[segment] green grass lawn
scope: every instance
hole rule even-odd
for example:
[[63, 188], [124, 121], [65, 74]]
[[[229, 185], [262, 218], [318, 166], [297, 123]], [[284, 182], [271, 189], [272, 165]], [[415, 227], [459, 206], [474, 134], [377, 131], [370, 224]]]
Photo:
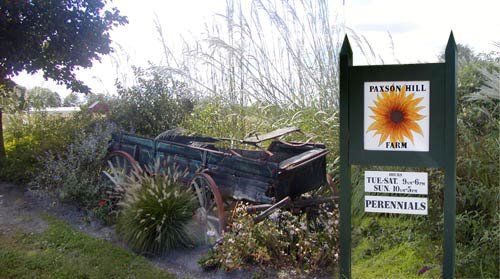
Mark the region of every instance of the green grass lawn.
[[19, 232], [7, 235], [0, 235], [0, 278], [176, 278], [153, 266], [144, 258], [114, 246], [106, 241], [94, 238], [71, 228], [68, 224], [50, 217], [45, 217], [50, 227], [41, 234], [27, 234]]
[[[430, 241], [424, 235], [420, 235], [413, 231], [413, 225], [411, 220], [403, 218], [389, 217], [367, 217], [358, 224], [360, 230], [353, 237], [352, 262], [352, 278], [441, 278], [441, 243]], [[420, 276], [418, 273], [425, 266], [430, 269]]]

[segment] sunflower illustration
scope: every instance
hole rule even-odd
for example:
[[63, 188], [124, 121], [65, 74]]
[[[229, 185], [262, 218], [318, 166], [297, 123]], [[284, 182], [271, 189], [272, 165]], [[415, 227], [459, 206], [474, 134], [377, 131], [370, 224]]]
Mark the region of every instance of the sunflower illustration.
[[416, 98], [414, 93], [406, 95], [406, 86], [402, 86], [399, 92], [393, 90], [382, 92], [374, 102], [374, 106], [368, 106], [374, 114], [369, 116], [375, 120], [368, 128], [366, 132], [375, 131], [375, 135], [380, 135], [379, 146], [389, 138], [391, 143], [403, 142], [405, 138], [409, 139], [413, 144], [413, 133], [417, 133], [423, 136], [423, 132], [420, 125], [416, 122], [426, 117], [425, 116], [417, 113], [425, 107], [421, 106], [416, 106], [421, 102], [423, 98]]

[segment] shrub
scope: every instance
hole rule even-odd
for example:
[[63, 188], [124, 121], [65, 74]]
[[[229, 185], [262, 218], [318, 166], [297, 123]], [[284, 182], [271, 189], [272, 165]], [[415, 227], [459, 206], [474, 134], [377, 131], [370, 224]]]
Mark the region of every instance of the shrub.
[[254, 264], [262, 266], [272, 266], [276, 268], [295, 268], [306, 273], [324, 271], [335, 264], [338, 259], [338, 210], [331, 211], [321, 208], [314, 222], [308, 219], [308, 215], [304, 213], [296, 215], [284, 210], [278, 210], [262, 222], [255, 224], [251, 215], [247, 213], [245, 205], [240, 203], [235, 208], [233, 214], [234, 218], [229, 230], [224, 235], [221, 243], [214, 248], [200, 263], [203, 267], [208, 268], [215, 266], [228, 270], [247, 268]]
[[194, 245], [194, 237], [190, 234], [187, 226], [193, 215], [194, 211], [199, 207], [195, 196], [189, 188], [180, 184], [177, 175], [171, 175], [164, 173], [158, 173], [151, 175], [144, 171], [137, 169], [123, 179], [116, 180], [123, 185], [116, 185], [121, 189], [125, 189], [125, 195], [121, 204], [122, 210], [119, 214], [116, 229], [119, 236], [134, 250], [141, 253], [159, 254], [171, 248], [181, 246], [188, 247]]
[[[499, 80], [500, 64], [489, 58], [483, 59], [478, 55], [460, 67], [458, 90], [459, 95], [457, 129], [457, 159], [456, 172], [457, 176], [456, 233], [456, 276], [463, 278], [496, 278], [500, 276], [499, 262], [500, 256], [498, 245], [492, 245], [500, 242], [500, 219], [498, 213], [500, 198], [498, 179], [500, 175], [498, 146], [500, 142], [499, 115], [500, 109]], [[415, 224], [417, 228], [430, 235], [432, 239], [442, 241], [443, 223], [442, 190], [443, 186], [441, 182], [437, 187], [429, 187], [430, 194], [440, 195], [441, 201], [437, 200], [430, 204], [429, 220], [422, 219], [420, 223]], [[442, 175], [436, 180], [443, 181]]]
[[30, 185], [33, 190], [38, 193], [51, 195], [64, 202], [75, 202], [80, 206], [87, 209], [91, 209], [98, 206], [99, 200], [103, 198], [106, 190], [106, 185], [99, 180], [107, 150], [107, 145], [111, 132], [115, 128], [111, 125], [105, 125], [97, 124], [91, 132], [82, 131], [64, 152], [56, 152], [50, 151], [45, 154], [44, 158], [40, 159], [42, 163], [40, 170], [36, 175]]
[[104, 123], [103, 119], [93, 116], [86, 111], [82, 111], [68, 116], [54, 115], [48, 115], [44, 113], [17, 113], [6, 116], [8, 120], [5, 129], [6, 158], [0, 170], [0, 179], [20, 183], [25, 183], [32, 180], [46, 160], [46, 152], [63, 157], [69, 145], [75, 141], [84, 137], [89, 133], [93, 132], [95, 126], [99, 123]]
[[146, 70], [135, 68], [134, 70], [136, 81], [134, 86], [128, 87], [118, 84], [118, 98], [111, 101], [110, 106], [111, 110], [110, 119], [116, 123], [121, 129], [143, 135], [148, 136], [155, 136], [164, 131], [177, 127], [185, 116], [191, 111], [192, 107], [188, 90], [185, 84], [176, 80], [162, 71], [160, 67], [152, 67]]
[[482, 104], [478, 101], [464, 106], [464, 110], [458, 122], [458, 137], [459, 143], [457, 147], [457, 227], [456, 237], [457, 243], [457, 276], [466, 277], [472, 277], [495, 278], [500, 276], [499, 269], [500, 254], [497, 245], [490, 245], [494, 243], [500, 243], [500, 219], [498, 213], [500, 201], [500, 193], [498, 189], [498, 179], [500, 175], [498, 148], [500, 135], [498, 126], [500, 101], [497, 96], [497, 100], [491, 98], [491, 103]]
[[17, 113], [12, 115], [8, 115], [8, 125], [5, 130], [5, 135], [6, 157], [0, 172], [0, 178], [4, 180], [16, 182], [29, 182], [40, 165], [39, 157], [42, 157], [47, 151], [60, 152], [71, 142], [75, 130], [71, 127], [72, 122], [69, 118], [39, 114], [33, 114]]

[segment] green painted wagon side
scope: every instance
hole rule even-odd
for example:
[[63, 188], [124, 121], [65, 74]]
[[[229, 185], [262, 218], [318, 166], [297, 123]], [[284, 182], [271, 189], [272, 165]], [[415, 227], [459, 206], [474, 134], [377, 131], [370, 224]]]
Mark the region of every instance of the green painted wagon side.
[[[278, 141], [272, 143], [267, 150], [218, 149], [212, 144], [220, 140], [215, 138], [205, 137], [172, 136], [165, 139], [153, 139], [125, 133], [117, 133], [112, 135], [108, 151], [122, 151], [127, 153], [142, 167], [151, 165], [158, 159], [164, 167], [170, 167], [184, 174], [183, 176], [184, 182], [188, 183], [199, 173], [206, 173], [213, 179], [217, 186], [223, 199], [244, 200], [258, 203], [271, 204], [288, 196], [295, 197], [326, 184], [326, 157], [327, 151], [322, 144], [290, 144]], [[245, 143], [255, 145], [258, 141], [254, 139]], [[286, 128], [286, 132], [296, 131], [296, 128]]]

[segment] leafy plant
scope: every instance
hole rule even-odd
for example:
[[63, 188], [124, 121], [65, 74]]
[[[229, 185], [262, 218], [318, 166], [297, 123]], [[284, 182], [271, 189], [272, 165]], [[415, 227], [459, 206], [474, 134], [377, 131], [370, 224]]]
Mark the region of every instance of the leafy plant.
[[[55, 152], [62, 152], [73, 139], [75, 134], [82, 125], [72, 126], [78, 122], [74, 122], [69, 118], [58, 116], [51, 116], [44, 114], [37, 114], [15, 113], [7, 117], [8, 121], [6, 128], [5, 140], [6, 146], [6, 157], [2, 168], [0, 171], [0, 177], [5, 180], [17, 182], [29, 182], [40, 165], [39, 159], [48, 151]], [[80, 123], [89, 123], [83, 121]]]
[[116, 229], [119, 236], [123, 238], [132, 249], [140, 253], [159, 254], [173, 247], [184, 246], [188, 247], [194, 245], [194, 237], [189, 233], [188, 223], [192, 218], [194, 211], [199, 207], [195, 196], [189, 188], [180, 184], [178, 175], [173, 175], [162, 172], [157, 172], [153, 176], [141, 169], [135, 169], [131, 174], [119, 179], [115, 176], [108, 175], [119, 188], [120, 193], [123, 189], [125, 194], [123, 200], [120, 204], [121, 208], [118, 218]]
[[311, 222], [306, 213], [295, 215], [288, 211], [278, 210], [262, 222], [255, 224], [251, 215], [247, 213], [245, 204], [239, 203], [234, 210], [232, 222], [228, 231], [224, 234], [221, 244], [217, 245], [209, 254], [199, 262], [205, 268], [217, 266], [225, 270], [247, 268], [253, 265], [266, 266], [271, 266], [282, 269], [296, 268], [300, 272], [310, 273], [322, 271], [334, 265], [338, 259], [338, 210], [331, 211], [321, 208], [316, 217], [315, 222]]
[[111, 112], [110, 119], [119, 125], [120, 128], [128, 131], [132, 131], [139, 134], [153, 137], [166, 130], [172, 129], [178, 126], [182, 120], [192, 109], [192, 105], [188, 90], [185, 84], [176, 80], [166, 73], [159, 67], [152, 67], [146, 70], [138, 68], [134, 69], [136, 83], [132, 86], [128, 87], [121, 84], [118, 85], [118, 97], [111, 102]]
[[41, 109], [49, 107], [57, 107], [61, 106], [61, 99], [58, 93], [46, 88], [40, 87], [35, 87], [27, 91], [26, 100], [27, 104], [30, 108]]
[[7, 121], [5, 138], [6, 148], [6, 157], [0, 170], [0, 179], [21, 183], [25, 183], [31, 181], [42, 166], [47, 161], [46, 152], [52, 153], [48, 157], [52, 156], [64, 158], [69, 145], [77, 141], [82, 141], [86, 136], [95, 132], [96, 125], [104, 127], [105, 119], [95, 116], [85, 111], [81, 111], [68, 116], [56, 115], [51, 115], [44, 113], [24, 113], [20, 112], [7, 115]]
[[115, 128], [111, 125], [103, 125], [99, 124], [95, 126], [93, 131], [89, 132], [82, 131], [70, 145], [62, 152], [49, 151], [44, 156], [41, 167], [30, 184], [31, 188], [38, 193], [51, 195], [65, 202], [74, 202], [83, 208], [90, 209], [98, 206], [99, 200], [103, 198], [106, 190], [106, 185], [100, 179], [103, 163], [107, 150], [107, 145], [111, 132]]
[[500, 221], [498, 212], [500, 201], [500, 192], [498, 188], [498, 178], [500, 174], [499, 162], [500, 130], [499, 126], [500, 116], [500, 68], [498, 53], [496, 57], [484, 55], [478, 55], [469, 63], [464, 65], [459, 72], [465, 75], [471, 72], [478, 77], [474, 81], [475, 88], [462, 97], [458, 122], [457, 171], [457, 276], [468, 277], [494, 278], [500, 276], [499, 267], [500, 252], [492, 243], [500, 243]]

